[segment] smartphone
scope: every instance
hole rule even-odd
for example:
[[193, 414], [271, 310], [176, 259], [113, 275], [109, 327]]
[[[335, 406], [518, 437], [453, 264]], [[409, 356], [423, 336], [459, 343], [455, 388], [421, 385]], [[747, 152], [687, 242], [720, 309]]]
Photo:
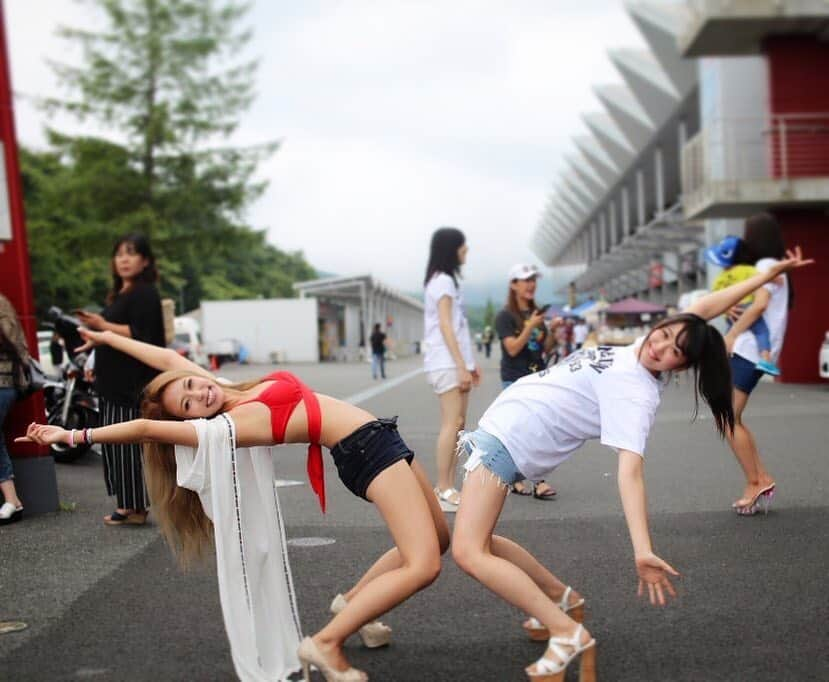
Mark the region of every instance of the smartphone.
[[551, 306], [551, 304], [547, 304], [542, 306], [536, 311], [542, 314], [546, 313], [546, 312]]

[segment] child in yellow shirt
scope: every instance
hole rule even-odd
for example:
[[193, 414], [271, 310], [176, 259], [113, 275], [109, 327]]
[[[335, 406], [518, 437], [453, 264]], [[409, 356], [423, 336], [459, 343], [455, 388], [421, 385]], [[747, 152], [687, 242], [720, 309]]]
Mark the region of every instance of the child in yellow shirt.
[[[735, 236], [727, 236], [718, 244], [707, 249], [705, 255], [708, 261], [725, 269], [718, 276], [713, 283], [712, 290], [717, 291], [747, 279], [758, 273], [757, 269], [751, 265], [742, 264], [734, 265], [734, 259], [741, 240]], [[771, 354], [771, 344], [769, 328], [762, 315], [749, 327], [756, 339], [760, 356], [756, 369], [774, 376], [780, 376], [780, 368], [773, 362]], [[744, 297], [739, 306], [744, 309], [754, 301], [754, 294]], [[731, 320], [726, 323], [731, 327]]]

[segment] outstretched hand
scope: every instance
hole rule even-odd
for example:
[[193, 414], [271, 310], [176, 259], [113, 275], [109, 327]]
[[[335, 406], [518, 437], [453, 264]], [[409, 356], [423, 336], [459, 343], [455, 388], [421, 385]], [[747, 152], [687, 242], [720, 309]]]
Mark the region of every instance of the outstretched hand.
[[43, 445], [49, 445], [57, 443], [68, 443], [68, 438], [70, 432], [58, 426], [39, 424], [32, 422], [27, 429], [26, 436], [16, 437], [14, 442], [34, 442]]
[[776, 264], [774, 269], [779, 273], [787, 272], [794, 269], [810, 265], [814, 263], [814, 259], [804, 259], [802, 253], [801, 247], [796, 245], [794, 249], [787, 249], [786, 254], [786, 258], [780, 261]]
[[79, 327], [78, 332], [85, 342], [83, 345], [75, 349], [75, 352], [79, 353], [87, 351], [98, 345], [104, 344], [104, 338], [103, 336], [104, 332], [94, 330], [83, 327]]
[[647, 586], [649, 600], [652, 605], [664, 606], [666, 602], [665, 592], [672, 597], [676, 598], [677, 594], [668, 576], [679, 577], [679, 573], [666, 562], [654, 554], [651, 553], [637, 557], [635, 561], [639, 579], [637, 595], [641, 597], [644, 593], [645, 586]]

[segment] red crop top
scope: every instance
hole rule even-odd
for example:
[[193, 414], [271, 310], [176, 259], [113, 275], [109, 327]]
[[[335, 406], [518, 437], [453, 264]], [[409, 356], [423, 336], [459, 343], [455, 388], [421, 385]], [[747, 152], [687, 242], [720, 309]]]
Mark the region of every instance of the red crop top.
[[275, 381], [255, 397], [245, 402], [260, 402], [270, 409], [272, 436], [277, 444], [284, 442], [287, 425], [291, 415], [298, 404], [304, 400], [307, 415], [309, 444], [307, 463], [307, 470], [311, 487], [318, 496], [323, 514], [326, 507], [324, 473], [321, 447], [319, 443], [321, 435], [322, 416], [318, 400], [312, 390], [290, 372], [280, 371], [266, 376], [262, 381]]

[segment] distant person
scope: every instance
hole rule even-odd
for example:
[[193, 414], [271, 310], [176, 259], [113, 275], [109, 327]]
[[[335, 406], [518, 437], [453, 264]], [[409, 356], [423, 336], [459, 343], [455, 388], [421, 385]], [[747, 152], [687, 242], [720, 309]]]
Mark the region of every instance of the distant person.
[[[746, 481], [742, 496], [731, 505], [739, 515], [752, 515], [761, 510], [767, 510], [774, 496], [776, 483], [762, 462], [755, 438], [743, 421], [743, 413], [751, 395], [764, 371], [757, 366], [761, 358], [757, 336], [749, 330], [753, 323], [763, 315], [768, 326], [771, 342], [771, 359], [776, 360], [782, 351], [789, 311], [792, 307], [794, 295], [789, 275], [772, 279], [754, 292], [754, 301], [742, 313], [725, 336], [727, 346], [731, 352], [731, 369], [734, 383], [733, 406], [735, 417], [735, 428], [729, 439], [729, 444], [743, 471]], [[743, 246], [735, 259], [735, 264], [753, 265], [759, 273], [766, 273], [778, 267], [779, 262], [787, 256], [781, 229], [776, 219], [771, 214], [763, 213], [746, 219]]]
[[477, 353], [481, 353], [483, 350], [483, 337], [481, 332], [476, 332], [474, 336]]
[[372, 378], [377, 381], [378, 377], [386, 379], [385, 370], [385, 346], [387, 335], [381, 331], [381, 327], [380, 323], [375, 323], [370, 339], [372, 358], [371, 364]]
[[482, 337], [482, 341], [484, 346], [485, 352], [485, 357], [490, 359], [492, 346], [494, 338], [494, 333], [490, 325], [486, 325]]
[[573, 328], [573, 339], [576, 351], [577, 350], [581, 349], [588, 336], [590, 329], [585, 320], [581, 318], [579, 318]]
[[441, 422], [436, 447], [438, 477], [435, 492], [444, 511], [455, 511], [461, 496], [455, 487], [457, 457], [456, 450], [457, 433], [464, 428], [470, 389], [481, 381], [473, 356], [470, 332], [458, 279], [468, 251], [464, 234], [454, 227], [443, 227], [433, 232], [425, 278], [424, 313], [424, 369], [428, 380], [440, 402]]
[[[712, 286], [712, 291], [717, 291], [754, 276], [758, 271], [753, 264], [738, 263], [738, 261], [752, 258], [745, 253], [747, 246], [738, 236], [727, 236], [720, 243], [708, 248], [705, 252], [706, 261], [725, 269], [716, 277]], [[759, 371], [775, 376], [780, 376], [780, 369], [773, 360], [771, 352], [772, 348], [769, 328], [763, 313], [751, 325], [750, 330], [755, 338], [760, 358], [755, 366]], [[754, 301], [754, 294], [744, 297], [738, 306], [742, 310], [748, 308]], [[726, 325], [730, 328], [732, 323], [729, 318]]]
[[[100, 314], [78, 310], [78, 316], [84, 325], [93, 330], [106, 331], [159, 346], [166, 346], [160, 296], [156, 287], [158, 276], [154, 255], [147, 237], [137, 233], [122, 236], [114, 245], [111, 261], [113, 285], [107, 299], [107, 304]], [[114, 424], [138, 418], [141, 390], [158, 372], [140, 361], [107, 345], [96, 348], [95, 371], [95, 387], [100, 397], [102, 425]], [[145, 524], [150, 502], [146, 492], [140, 444], [124, 444], [104, 443], [102, 447], [105, 482], [108, 494], [116, 497], [117, 508], [104, 518], [104, 523], [112, 526]]]
[[25, 369], [29, 362], [30, 357], [25, 335], [16, 312], [12, 304], [4, 295], [0, 294], [0, 490], [3, 496], [3, 503], [0, 507], [0, 526], [22, 519], [23, 505], [17, 494], [14, 479], [13, 466], [6, 445], [4, 426], [6, 417], [17, 399], [19, 391], [27, 388]]
[[[495, 326], [501, 345], [500, 376], [503, 388], [507, 388], [518, 379], [546, 368], [544, 357], [553, 347], [554, 335], [546, 323], [544, 313], [535, 302], [537, 279], [542, 275], [535, 266], [518, 264], [510, 268], [508, 292], [505, 305], [495, 318]], [[554, 498], [558, 492], [542, 479], [531, 482], [522, 480], [512, 484], [512, 492], [521, 495], [531, 495], [538, 500], [549, 500]], [[552, 327], [560, 327], [561, 320], [557, 318]]]

